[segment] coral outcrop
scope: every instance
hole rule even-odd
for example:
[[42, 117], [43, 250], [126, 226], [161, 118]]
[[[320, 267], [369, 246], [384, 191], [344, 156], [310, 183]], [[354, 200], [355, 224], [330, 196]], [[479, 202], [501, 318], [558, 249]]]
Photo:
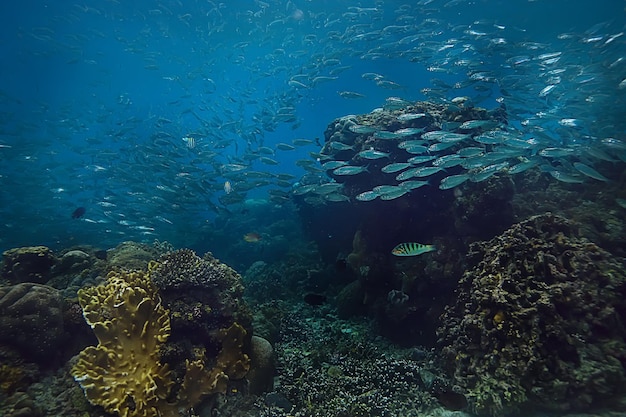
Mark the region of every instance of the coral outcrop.
[[457, 301], [442, 316], [442, 325], [438, 331], [443, 354], [455, 383], [464, 389], [473, 411], [485, 415], [507, 415], [519, 410], [546, 409], [557, 411], [579, 411], [620, 394], [626, 383], [626, 274], [623, 261], [614, 257], [591, 242], [579, 237], [575, 224], [549, 213], [533, 217], [512, 227], [491, 241], [472, 244], [468, 256], [468, 268], [459, 284]]
[[110, 272], [105, 285], [79, 290], [79, 301], [83, 309], [85, 318], [98, 338], [99, 346], [84, 348], [72, 370], [72, 374], [81, 385], [89, 401], [123, 417], [178, 416], [178, 410], [193, 407], [205, 396], [217, 392], [225, 392], [229, 378], [242, 378], [249, 368], [249, 360], [242, 350], [246, 330], [236, 323], [218, 332], [218, 338], [221, 348], [215, 361], [209, 362], [203, 349], [196, 350], [194, 358], [186, 358], [184, 376], [180, 384], [161, 356], [171, 332], [169, 311], [163, 306], [156, 286], [152, 283], [148, 274], [139, 271], [135, 272]]
[[217, 330], [230, 327], [235, 321], [242, 326], [251, 337], [251, 315], [242, 299], [243, 289], [241, 276], [233, 269], [216, 259], [209, 252], [201, 258], [191, 249], [180, 249], [163, 255], [149, 265], [151, 278], [160, 291], [165, 306], [171, 311], [172, 331], [177, 339], [182, 338], [188, 339], [193, 344], [205, 346], [209, 351], [218, 351], [220, 344], [216, 334]]
[[57, 260], [52, 251], [48, 248], [44, 246], [34, 246], [32, 247], [23, 247], [11, 249], [3, 252], [3, 265], [0, 277], [7, 279], [12, 283], [31, 282], [43, 284], [47, 282], [50, 277], [51, 271]]
[[63, 331], [64, 327], [62, 309], [62, 298], [59, 291], [49, 286], [31, 283], [23, 283], [0, 288], [0, 343], [18, 351], [24, 359], [46, 365], [51, 365], [59, 353], [58, 349], [63, 340]]

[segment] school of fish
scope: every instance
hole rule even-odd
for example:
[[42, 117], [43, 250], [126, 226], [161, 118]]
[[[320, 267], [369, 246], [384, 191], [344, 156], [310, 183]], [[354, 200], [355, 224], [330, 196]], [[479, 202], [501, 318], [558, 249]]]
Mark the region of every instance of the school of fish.
[[[4, 247], [33, 243], [33, 237], [47, 233], [54, 242], [81, 235], [85, 239], [96, 231], [102, 241], [166, 239], [179, 246], [210, 227], [215, 214], [236, 210], [252, 196], [287, 205], [295, 197], [317, 205], [330, 203], [357, 204], [398, 199], [422, 187], [437, 187], [442, 193], [468, 182], [482, 182], [495, 175], [515, 175], [534, 168], [563, 183], [588, 183], [612, 181], [599, 165], [626, 163], [626, 41], [624, 24], [614, 20], [591, 21], [576, 30], [548, 27], [542, 32], [499, 19], [483, 19], [481, 9], [490, 6], [462, 0], [420, 0], [407, 3], [372, 1], [336, 3], [255, 0], [239, 6], [215, 2], [158, 1], [148, 8], [115, 1], [51, 4], [45, 20], [18, 21], [6, 44], [19, 43], [21, 51], [7, 51], [5, 70], [20, 73], [22, 68], [47, 70], [29, 83], [31, 89], [21, 93], [6, 83], [0, 87], [2, 124], [0, 131], [0, 181], [7, 204], [1, 206], [0, 242]], [[312, 107], [342, 125], [341, 135], [319, 140], [326, 125], [310, 128]], [[545, 2], [514, 1], [521, 13], [536, 15]], [[503, 110], [503, 117], [471, 115], [478, 107]], [[460, 121], [436, 116], [433, 109], [444, 109], [464, 116]], [[71, 224], [70, 215], [78, 205], [89, 209]], [[416, 76], [408, 79], [392, 69], [401, 66]], [[63, 84], [43, 77], [47, 74], [63, 74]], [[616, 15], [623, 12], [621, 2], [609, 2]], [[365, 184], [356, 191], [346, 191], [345, 183]], [[142, 99], [142, 90], [159, 99]], [[122, 81], [133, 74], [138, 81]], [[73, 86], [81, 94], [68, 95]]]

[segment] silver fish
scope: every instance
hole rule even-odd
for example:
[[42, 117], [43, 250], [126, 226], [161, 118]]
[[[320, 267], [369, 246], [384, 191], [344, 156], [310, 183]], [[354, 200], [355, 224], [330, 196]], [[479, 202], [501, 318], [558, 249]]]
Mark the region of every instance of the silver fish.
[[359, 125], [355, 124], [348, 127], [349, 130], [354, 133], [359, 134], [366, 134], [375, 132], [379, 130], [374, 127], [365, 125]]
[[365, 159], [375, 160], [376, 159], [387, 158], [389, 157], [389, 153], [384, 152], [373, 149], [368, 149], [366, 150], [360, 151], [357, 155]]
[[440, 183], [439, 189], [444, 190], [450, 189], [456, 187], [471, 178], [468, 174], [459, 174], [457, 175], [453, 175], [443, 178]]
[[371, 191], [367, 191], [359, 194], [355, 197], [358, 201], [371, 201], [379, 197], [378, 193], [372, 190]]
[[324, 170], [333, 170], [339, 167], [343, 166], [348, 165], [348, 162], [344, 161], [329, 161], [321, 165]]
[[427, 115], [424, 113], [407, 113], [397, 116], [398, 121], [409, 121], [419, 119], [424, 117]]
[[283, 143], [278, 143], [277, 145], [276, 143], [276, 148], [280, 150], [289, 151], [287, 150], [292, 150], [296, 149], [295, 146], [289, 144]]
[[553, 177], [559, 181], [566, 183], [572, 183], [576, 184], [583, 183], [583, 179], [578, 176], [572, 175], [568, 173], [554, 169], [554, 170], [549, 171], [549, 174]]
[[538, 152], [540, 156], [552, 158], [558, 158], [571, 155], [576, 151], [570, 148], [563, 148], [549, 147], [545, 148]]
[[412, 164], [408, 162], [404, 163], [392, 163], [382, 168], [381, 171], [385, 173], [394, 173], [403, 170], [412, 166]]
[[401, 187], [398, 186], [394, 188], [394, 189], [380, 195], [380, 199], [383, 200], [391, 200], [396, 199], [408, 193], [409, 191], [408, 189]]
[[394, 134], [399, 136], [400, 137], [410, 136], [418, 134], [422, 132], [424, 128], [403, 128], [395, 131], [394, 130]]
[[398, 184], [399, 187], [409, 190], [411, 190], [419, 188], [423, 186], [429, 185], [429, 181], [409, 180], [405, 181]]
[[343, 166], [333, 170], [332, 173], [339, 176], [356, 175], [360, 173], [368, 171], [367, 170], [367, 168], [363, 166]]
[[574, 162], [573, 165], [575, 169], [584, 175], [597, 180], [606, 182], [610, 180], [604, 176], [597, 171], [593, 168], [587, 165], [580, 162]]
[[497, 124], [498, 123], [492, 120], [468, 120], [470, 121], [463, 122], [459, 127], [460, 129], [467, 130], [482, 128], [486, 130], [490, 129], [496, 126]]
[[341, 142], [333, 141], [330, 145], [331, 148], [338, 151], [351, 150], [353, 149], [353, 146], [345, 144]]

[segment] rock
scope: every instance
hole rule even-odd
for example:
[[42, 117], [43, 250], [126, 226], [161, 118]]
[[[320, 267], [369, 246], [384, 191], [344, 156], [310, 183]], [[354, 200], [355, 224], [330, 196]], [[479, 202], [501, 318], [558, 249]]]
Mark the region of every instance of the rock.
[[27, 282], [43, 283], [47, 282], [50, 277], [51, 270], [57, 261], [51, 250], [44, 246], [34, 246], [32, 247], [26, 247], [16, 248], [8, 250], [3, 253], [3, 267], [0, 276], [7, 279], [12, 283]]
[[23, 283], [0, 288], [0, 342], [19, 351], [25, 359], [47, 365], [51, 364], [51, 359], [58, 356], [63, 335], [62, 298], [59, 291], [49, 286], [31, 283]]
[[68, 273], [66, 272], [76, 273], [80, 272], [85, 269], [88, 269], [92, 264], [92, 259], [90, 255], [83, 251], [79, 250], [71, 250], [66, 253], [60, 258], [59, 262], [55, 267], [55, 273]]
[[272, 345], [266, 339], [256, 336], [252, 336], [250, 356], [251, 362], [251, 367], [247, 375], [250, 393], [257, 395], [269, 391], [273, 389], [273, 380], [275, 372], [275, 355]]

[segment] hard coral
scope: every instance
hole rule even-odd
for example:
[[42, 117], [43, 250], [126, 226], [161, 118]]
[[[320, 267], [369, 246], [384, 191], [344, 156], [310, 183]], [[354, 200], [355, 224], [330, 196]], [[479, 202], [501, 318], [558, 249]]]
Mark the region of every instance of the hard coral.
[[32, 247], [24, 247], [11, 249], [3, 252], [3, 265], [0, 277], [8, 279], [11, 283], [28, 282], [43, 283], [47, 282], [50, 277], [51, 270], [57, 261], [56, 258], [50, 249], [44, 246], [34, 246]]
[[150, 264], [151, 277], [155, 284], [162, 289], [168, 289], [229, 288], [230, 286], [237, 285], [243, 289], [238, 281], [238, 275], [233, 269], [213, 258], [210, 254], [206, 254], [203, 258], [198, 257], [195, 252], [190, 249], [181, 249], [162, 255], [157, 261]]
[[57, 358], [63, 339], [64, 325], [62, 311], [62, 297], [59, 291], [49, 286], [31, 283], [19, 284], [0, 288], [0, 343], [5, 345], [20, 353], [24, 359], [48, 366], [54, 363], [53, 359]]
[[583, 410], [596, 402], [618, 395], [626, 383], [626, 330], [626, 272], [623, 264], [591, 242], [578, 237], [575, 225], [565, 219], [548, 213], [519, 223], [491, 241], [472, 244], [468, 258], [470, 266], [459, 283], [457, 302], [443, 313], [441, 327], [438, 331], [443, 350], [456, 383], [466, 390], [474, 410], [480, 414], [502, 415], [521, 409], [539, 408], [561, 410]]
[[210, 254], [206, 254], [201, 258], [189, 249], [181, 249], [161, 256], [157, 261], [151, 262], [149, 268], [151, 278], [159, 289], [165, 306], [171, 311], [172, 331], [177, 340], [185, 339], [196, 345], [201, 345], [213, 352], [218, 352], [219, 342], [214, 334], [217, 330], [231, 326], [234, 322], [238, 322], [250, 333], [251, 317], [246, 305], [242, 300], [243, 288], [241, 277], [235, 270], [217, 260]]

